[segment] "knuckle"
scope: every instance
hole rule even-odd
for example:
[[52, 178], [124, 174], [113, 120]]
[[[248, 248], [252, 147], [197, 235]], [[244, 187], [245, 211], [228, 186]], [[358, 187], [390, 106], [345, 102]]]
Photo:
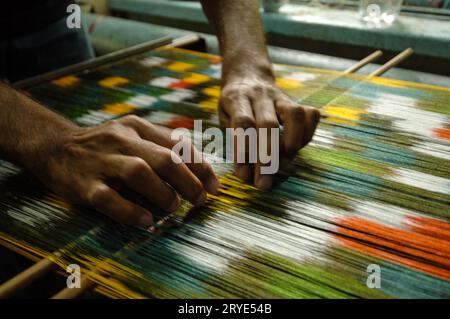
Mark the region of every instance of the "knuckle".
[[233, 94], [234, 93], [240, 93], [245, 86], [243, 83], [239, 82], [230, 82], [232, 83], [228, 83], [223, 87], [222, 92], [223, 93], [226, 95], [229, 93]]
[[92, 206], [97, 207], [101, 205], [110, 198], [111, 194], [112, 196], [111, 190], [108, 186], [101, 184], [102, 185], [97, 185], [93, 187], [87, 195], [87, 200]]
[[221, 93], [224, 98], [231, 98], [237, 95], [239, 95], [239, 90], [237, 86], [235, 85], [228, 85], [223, 88]]
[[79, 145], [74, 143], [67, 144], [65, 149], [67, 153], [68, 154], [72, 157], [76, 159], [80, 159], [86, 156], [87, 154], [87, 150]]
[[130, 114], [132, 115], [127, 115], [120, 119], [123, 121], [123, 122], [132, 126], [137, 125], [148, 125], [148, 126], [152, 125], [150, 122], [146, 121], [138, 116], [134, 114]]
[[254, 83], [256, 84], [251, 85], [251, 89], [253, 94], [257, 96], [260, 96], [265, 94], [268, 93], [268, 89], [265, 86], [258, 83]]
[[138, 157], [134, 157], [131, 161], [127, 170], [126, 176], [125, 176], [127, 180], [133, 180], [137, 179], [146, 174], [150, 174], [151, 173], [151, 169], [147, 163], [142, 159]]
[[277, 119], [273, 118], [265, 118], [261, 120], [259, 124], [259, 127], [264, 128], [274, 128], [279, 127], [279, 124]]
[[242, 115], [237, 115], [234, 120], [234, 123], [235, 127], [243, 127], [241, 128], [255, 127], [255, 122], [254, 118], [249, 115], [245, 115], [241, 114]]
[[122, 118], [122, 119], [126, 121], [135, 122], [140, 121], [140, 119], [137, 115], [133, 114], [129, 115], [127, 115]]
[[173, 170], [176, 163], [181, 163], [182, 159], [174, 152], [170, 150], [169, 150], [162, 152], [160, 155], [160, 162], [159, 164], [160, 170], [166, 170], [168, 171]]
[[242, 99], [242, 93], [235, 89], [230, 89], [228, 90], [223, 92], [221, 96], [221, 100], [220, 102], [222, 105], [227, 104], [235, 104], [239, 103]]
[[115, 130], [122, 126], [120, 119], [113, 119], [103, 124], [104, 127], [108, 129], [106, 130]]
[[126, 141], [125, 139], [118, 131], [109, 129], [102, 132], [101, 136], [104, 141], [108, 143], [120, 144], [124, 144]]

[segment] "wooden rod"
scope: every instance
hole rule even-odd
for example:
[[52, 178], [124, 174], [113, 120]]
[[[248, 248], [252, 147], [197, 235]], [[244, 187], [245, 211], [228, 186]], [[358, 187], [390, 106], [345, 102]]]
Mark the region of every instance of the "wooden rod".
[[80, 288], [67, 288], [63, 289], [51, 297], [51, 299], [72, 299], [76, 298], [82, 294], [82, 293], [88, 289], [89, 289], [94, 286], [94, 282], [85, 277], [82, 277], [81, 280], [80, 284]]
[[71, 65], [23, 80], [14, 83], [13, 86], [18, 89], [25, 89], [34, 85], [57, 78], [86, 70], [86, 69], [99, 67], [106, 64], [116, 62], [122, 59], [124, 59], [133, 55], [139, 54], [173, 43], [172, 39], [168, 37], [164, 37], [164, 38], [153, 40], [139, 44], [117, 51], [113, 52], [88, 60]]
[[[32, 266], [6, 283], [0, 286], [0, 292], [4, 285], [13, 281], [17, 277], [21, 278], [21, 280], [30, 283], [49, 271], [53, 268], [53, 263], [47, 259], [43, 259], [36, 264]], [[51, 298], [53, 299], [69, 299], [77, 297], [86, 290], [94, 286], [94, 283], [87, 278], [81, 280], [81, 288], [66, 288], [60, 291]], [[378, 76], [384, 73], [408, 57], [414, 52], [409, 48], [404, 51], [389, 61], [370, 75], [368, 76]], [[343, 74], [348, 74], [353, 73], [382, 55], [382, 51], [378, 50], [343, 72]], [[193, 43], [199, 40], [199, 37], [195, 35], [189, 35], [173, 40], [173, 42], [166, 46], [175, 47], [181, 46]], [[13, 282], [13, 284], [9, 289], [11, 290], [10, 294], [14, 293], [17, 290], [26, 286], [19, 286]], [[38, 270], [44, 265], [47, 265], [49, 262], [51, 267], [42, 273]], [[150, 232], [154, 232], [157, 230], [153, 227], [149, 229]], [[3, 295], [0, 293], [0, 299]]]
[[[167, 37], [135, 46], [118, 52], [111, 54], [107, 60], [103, 56], [99, 64], [98, 58], [94, 63], [91, 61], [86, 62], [72, 66], [62, 69], [65, 71], [58, 70], [56, 76], [68, 72], [75, 72], [87, 67], [97, 66], [104, 63], [105, 61], [110, 62], [125, 58], [134, 54], [142, 53], [162, 46], [175, 47], [183, 46], [194, 43], [200, 40], [199, 36], [195, 34], [189, 34], [169, 41]], [[9, 297], [13, 295], [18, 291], [25, 288], [50, 271], [56, 266], [48, 258], [44, 258], [39, 261], [0, 286], [0, 299]], [[61, 298], [75, 296], [91, 286], [90, 281], [86, 279], [82, 288], [78, 289], [65, 289], [53, 297]], [[34, 78], [32, 81], [26, 80], [15, 84], [19, 87], [25, 87], [44, 80], [55, 77], [55, 72], [51, 72], [38, 78]]]
[[353, 73], [357, 71], [366, 65], [374, 61], [380, 57], [383, 53], [381, 50], [377, 50], [368, 56], [349, 68], [342, 73], [344, 74], [348, 74]]
[[174, 39], [171, 44], [166, 45], [166, 47], [180, 47], [192, 44], [199, 41], [201, 37], [195, 34], [189, 34], [178, 38]]
[[56, 266], [50, 259], [44, 258], [30, 267], [4, 283], [0, 287], [0, 299], [8, 298], [14, 294], [18, 291], [28, 286], [52, 270]]
[[408, 48], [393, 58], [376, 70], [369, 75], [369, 77], [378, 76], [380, 76], [403, 61], [415, 52], [410, 48]]

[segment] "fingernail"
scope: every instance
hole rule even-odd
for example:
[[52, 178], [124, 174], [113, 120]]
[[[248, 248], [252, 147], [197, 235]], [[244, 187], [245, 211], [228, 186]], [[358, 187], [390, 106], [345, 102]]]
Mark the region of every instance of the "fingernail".
[[181, 203], [179, 198], [178, 195], [174, 201], [173, 201], [168, 210], [170, 211], [168, 212], [174, 212], [180, 207]]
[[146, 213], [142, 215], [138, 221], [138, 225], [137, 226], [146, 230], [151, 226], [153, 225], [153, 219], [151, 214]]
[[197, 198], [194, 202], [195, 207], [196, 206], [200, 206], [204, 204], [207, 198], [207, 196], [206, 192], [202, 192]]
[[215, 178], [210, 178], [206, 183], [206, 190], [211, 194], [217, 194], [219, 189], [220, 185], [219, 181]]
[[257, 178], [256, 185], [257, 187], [264, 190], [270, 189], [272, 185], [272, 177], [271, 177], [267, 175], [261, 175]]

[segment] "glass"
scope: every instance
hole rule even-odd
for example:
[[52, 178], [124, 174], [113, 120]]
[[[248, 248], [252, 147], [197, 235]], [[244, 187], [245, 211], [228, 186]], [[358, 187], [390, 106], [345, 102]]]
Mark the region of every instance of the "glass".
[[359, 9], [359, 14], [362, 20], [371, 26], [378, 27], [389, 26], [394, 22], [398, 15], [400, 11], [403, 0], [360, 0]]

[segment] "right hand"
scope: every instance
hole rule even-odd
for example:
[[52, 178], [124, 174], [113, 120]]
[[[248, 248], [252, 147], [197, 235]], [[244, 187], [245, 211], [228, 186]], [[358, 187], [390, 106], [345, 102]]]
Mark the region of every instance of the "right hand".
[[[39, 148], [37, 164], [30, 168], [44, 184], [56, 193], [75, 203], [91, 205], [98, 211], [107, 215], [119, 222], [147, 229], [153, 224], [151, 212], [137, 204], [124, 198], [108, 182], [112, 180], [117, 180], [130, 189], [144, 196], [148, 201], [169, 212], [177, 210], [180, 205], [179, 194], [196, 206], [204, 204], [207, 196], [206, 192], [214, 193], [218, 191], [219, 183], [210, 165], [206, 163], [177, 164], [173, 161], [171, 149], [176, 142], [170, 139], [170, 130], [152, 124], [135, 116], [127, 116], [120, 119], [108, 122], [97, 127], [89, 128], [75, 128], [59, 135], [56, 141], [47, 141]], [[191, 145], [194, 156], [201, 156], [195, 148]]]

